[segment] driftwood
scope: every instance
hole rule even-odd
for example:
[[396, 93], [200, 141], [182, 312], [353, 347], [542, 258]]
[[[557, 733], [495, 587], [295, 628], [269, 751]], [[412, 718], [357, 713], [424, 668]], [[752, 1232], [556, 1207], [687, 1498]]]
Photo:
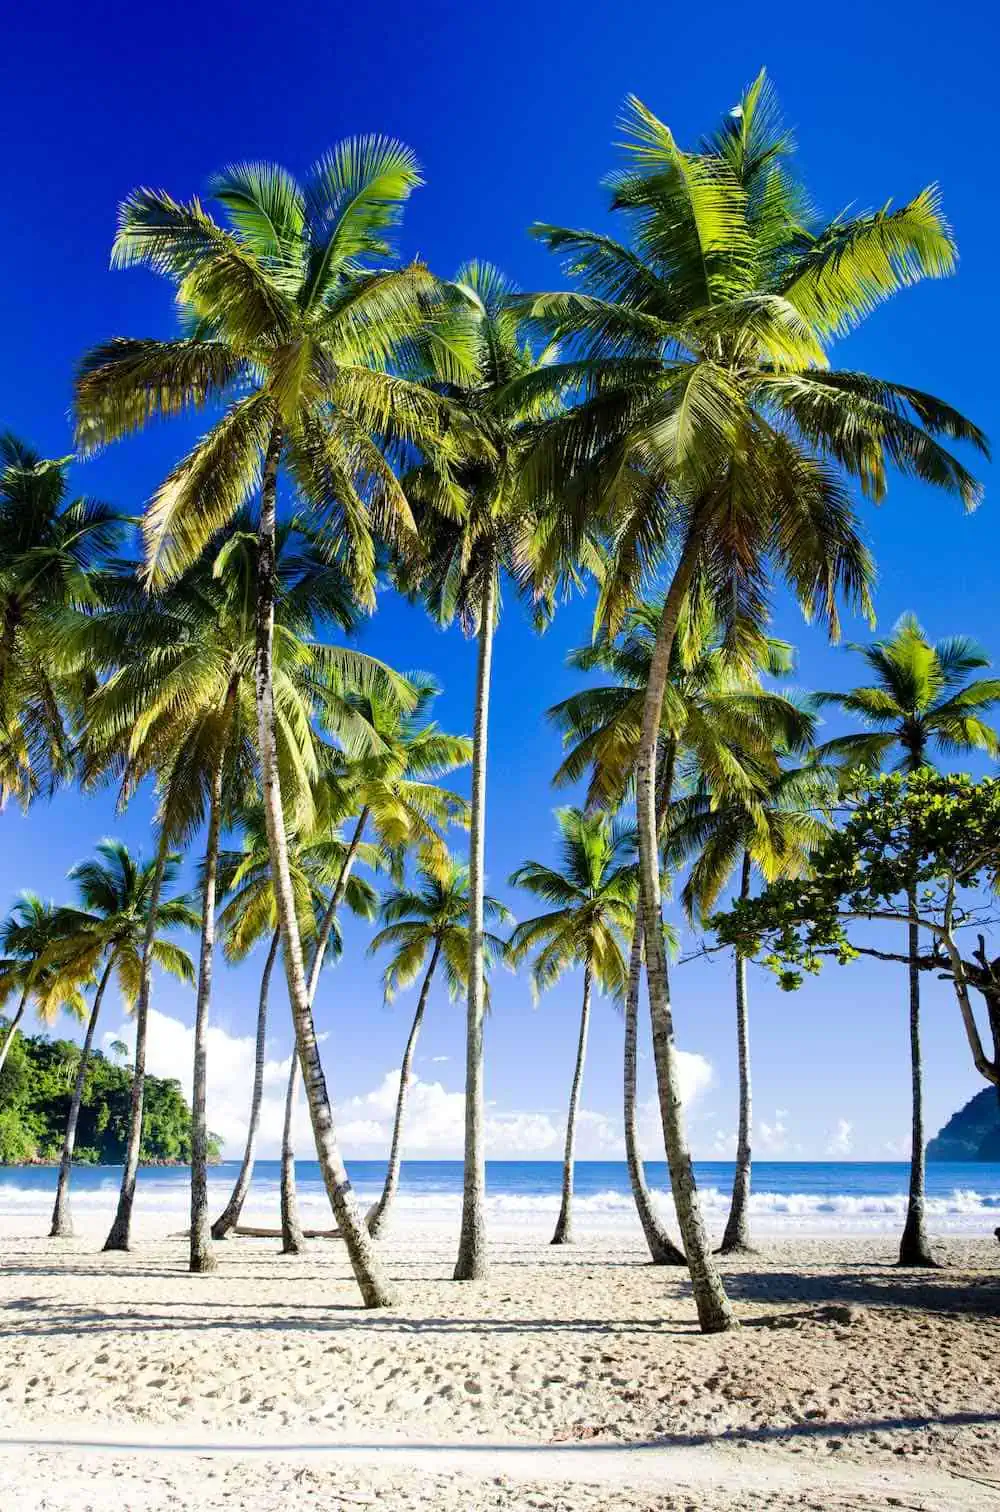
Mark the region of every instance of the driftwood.
[[[282, 1239], [282, 1230], [278, 1228], [266, 1228], [237, 1225], [232, 1232], [238, 1237], [271, 1238]], [[306, 1239], [327, 1238], [340, 1238], [341, 1234], [339, 1229], [324, 1230], [310, 1229], [304, 1229], [303, 1234]]]

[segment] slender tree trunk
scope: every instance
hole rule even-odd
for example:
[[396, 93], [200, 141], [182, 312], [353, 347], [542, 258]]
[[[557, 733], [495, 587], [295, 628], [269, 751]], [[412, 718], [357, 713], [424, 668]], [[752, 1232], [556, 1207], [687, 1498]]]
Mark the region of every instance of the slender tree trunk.
[[712, 1255], [699, 1204], [681, 1100], [662, 925], [659, 870], [656, 789], [656, 757], [670, 657], [680, 610], [691, 582], [701, 545], [701, 533], [696, 519], [692, 525], [665, 601], [652, 658], [644, 703], [640, 747], [636, 772], [638, 825], [648, 987], [662, 1121], [674, 1199], [701, 1328], [705, 1332], [722, 1332], [735, 1325], [735, 1318]]
[[[746, 957], [737, 951], [735, 955], [735, 987], [739, 1089], [739, 1112], [736, 1163], [730, 1209], [720, 1249], [723, 1254], [751, 1251], [749, 1223], [749, 1200], [751, 1184], [752, 1098], [748, 1022], [747, 971]], [[751, 860], [748, 852], [744, 852], [741, 875], [740, 899], [749, 898], [751, 878]]]
[[293, 1045], [293, 1049], [286, 1093], [281, 1159], [280, 1188], [282, 1253], [299, 1254], [305, 1249], [305, 1239], [298, 1211], [293, 1138], [293, 1124], [300, 1083], [300, 1075], [297, 1047]]
[[644, 1166], [638, 1144], [637, 1111], [637, 1059], [638, 1017], [643, 949], [643, 942], [640, 901], [633, 932], [625, 1013], [624, 1057], [624, 1120], [626, 1153], [630, 1182], [643, 1232], [654, 1264], [686, 1265], [686, 1260], [682, 1252], [674, 1245], [656, 1213], [646, 1179]]
[[169, 847], [166, 826], [161, 825], [154, 876], [152, 883], [144, 937], [140, 985], [135, 1017], [136, 1039], [126, 1155], [116, 1214], [104, 1245], [104, 1250], [129, 1250], [131, 1242], [131, 1222], [142, 1137], [147, 1030], [152, 968], [152, 951], [155, 938], [160, 894]]
[[270, 981], [280, 942], [280, 932], [276, 929], [272, 936], [261, 979], [256, 1033], [254, 1078], [246, 1142], [241, 1167], [230, 1198], [223, 1212], [212, 1226], [211, 1235], [214, 1240], [224, 1240], [238, 1224], [253, 1176], [261, 1106], [266, 1048], [266, 1035]]
[[935, 1265], [925, 1227], [925, 1146], [923, 1117], [922, 1059], [920, 1033], [920, 988], [918, 959], [920, 942], [915, 888], [908, 889], [908, 906], [911, 917], [908, 924], [908, 954], [910, 1063], [912, 1094], [912, 1127], [908, 1206], [899, 1252], [899, 1265], [931, 1267]]
[[590, 1019], [592, 984], [592, 971], [589, 958], [585, 966], [580, 1026], [577, 1052], [568, 1108], [563, 1168], [561, 1207], [552, 1241], [553, 1245], [573, 1243], [573, 1230], [572, 1207], [575, 1161], [575, 1138], [576, 1120], [585, 1061]]
[[14, 1015], [9, 1024], [3, 1044], [0, 1048], [0, 1071], [2, 1069], [18, 1030], [26, 1009], [29, 987], [25, 987]]
[[455, 1280], [473, 1280], [485, 1277], [488, 1267], [485, 1220], [484, 964], [484, 859], [489, 706], [496, 597], [496, 564], [488, 562], [480, 625], [475, 712], [474, 716], [470, 842], [469, 965], [467, 1020], [463, 1202], [459, 1250], [454, 1275]]
[[442, 941], [436, 940], [421, 990], [401, 1064], [400, 1077], [388, 1166], [382, 1194], [367, 1215], [366, 1222], [370, 1233], [376, 1238], [380, 1238], [398, 1188], [400, 1171], [402, 1129], [415, 1049], [424, 1016], [430, 988], [440, 955]]
[[[281, 1165], [281, 1225], [284, 1253], [299, 1253], [304, 1249], [305, 1239], [298, 1214], [293, 1136], [293, 1122], [299, 1087], [299, 1068], [296, 1054], [292, 1060], [287, 1091]], [[361, 810], [336, 883], [327, 906], [315, 944], [310, 970], [308, 989], [310, 1006], [314, 1005], [321, 969], [339, 908], [343, 900], [368, 819], [369, 809], [365, 807]]]
[[280, 424], [275, 420], [263, 468], [259, 530], [255, 686], [262, 788], [274, 888], [282, 938], [282, 950], [299, 1060], [302, 1067], [317, 1154], [326, 1187], [365, 1304], [370, 1307], [391, 1305], [395, 1296], [384, 1274], [378, 1252], [360, 1216], [337, 1141], [332, 1110], [322, 1066], [306, 980], [290, 872], [277, 761], [272, 661], [275, 581], [275, 536], [277, 476], [281, 449]]
[[221, 826], [224, 747], [218, 753], [212, 777], [205, 860], [199, 968], [195, 1018], [191, 1137], [191, 1212], [189, 1270], [193, 1273], [209, 1273], [217, 1270], [217, 1260], [212, 1251], [208, 1202], [207, 1141], [207, 1038], [214, 959], [216, 885]]
[[75, 1141], [87, 1070], [92, 1052], [93, 1043], [104, 994], [114, 966], [115, 952], [111, 951], [94, 998], [76, 1075], [61, 1155], [56, 1194], [49, 1237], [68, 1238], [74, 1236], [70, 1203], [70, 1181]]

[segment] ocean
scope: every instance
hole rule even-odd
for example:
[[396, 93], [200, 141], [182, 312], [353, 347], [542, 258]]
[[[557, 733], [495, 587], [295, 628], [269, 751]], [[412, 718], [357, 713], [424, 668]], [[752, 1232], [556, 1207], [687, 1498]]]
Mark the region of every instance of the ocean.
[[[908, 1169], [906, 1163], [755, 1162], [751, 1211], [755, 1233], [789, 1237], [833, 1234], [859, 1236], [896, 1232], [905, 1212]], [[990, 1236], [1000, 1222], [1000, 1163], [931, 1163], [927, 1169], [927, 1222], [932, 1235]], [[557, 1162], [489, 1161], [487, 1171], [489, 1222], [498, 1231], [543, 1232], [553, 1227], [559, 1204], [561, 1165]], [[397, 1222], [437, 1228], [458, 1228], [463, 1170], [458, 1161], [404, 1161], [397, 1203]], [[583, 1161], [575, 1166], [576, 1222], [581, 1231], [638, 1229], [625, 1162]], [[0, 1222], [31, 1220], [32, 1229], [50, 1214], [57, 1174], [52, 1167], [0, 1167]], [[189, 1202], [187, 1167], [142, 1168], [138, 1182], [137, 1218], [153, 1214], [159, 1225], [184, 1226]], [[80, 1227], [110, 1223], [117, 1196], [121, 1168], [78, 1166], [73, 1174], [73, 1208]], [[707, 1221], [713, 1232], [721, 1231], [727, 1212], [733, 1169], [730, 1162], [698, 1162], [695, 1168]], [[279, 1162], [260, 1160], [242, 1221], [264, 1227], [278, 1224]], [[305, 1226], [329, 1226], [329, 1208], [316, 1162], [298, 1161], [297, 1172], [301, 1215]], [[383, 1161], [350, 1161], [349, 1173], [361, 1204], [375, 1200], [386, 1172]], [[214, 1215], [225, 1203], [238, 1169], [238, 1162], [222, 1162], [210, 1171], [210, 1200]], [[646, 1174], [669, 1220], [672, 1216], [665, 1164], [649, 1161]]]

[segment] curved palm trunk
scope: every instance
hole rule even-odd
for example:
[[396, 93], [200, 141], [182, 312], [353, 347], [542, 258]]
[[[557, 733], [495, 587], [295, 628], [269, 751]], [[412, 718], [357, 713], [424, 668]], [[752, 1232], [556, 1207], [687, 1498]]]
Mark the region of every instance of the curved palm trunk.
[[2, 1069], [14, 1040], [26, 1010], [29, 989], [27, 986], [23, 991], [14, 1015], [9, 1024], [3, 1044], [0, 1048], [0, 1071]]
[[327, 1190], [365, 1304], [371, 1307], [391, 1305], [394, 1299], [375, 1246], [359, 1213], [336, 1138], [333, 1113], [321, 1062], [306, 979], [291, 879], [277, 763], [273, 677], [276, 493], [281, 444], [280, 426], [275, 420], [263, 469], [258, 545], [258, 573], [255, 678], [259, 750], [264, 807], [289, 999], [294, 1023], [298, 1057], [302, 1067], [319, 1164]]
[[300, 1077], [297, 1047], [293, 1047], [285, 1104], [281, 1158], [280, 1191], [282, 1252], [286, 1254], [299, 1254], [305, 1249], [305, 1239], [298, 1211], [293, 1140], [293, 1122], [299, 1091]]
[[136, 1009], [136, 1040], [130, 1110], [130, 1119], [125, 1162], [116, 1213], [103, 1250], [129, 1250], [131, 1241], [131, 1223], [142, 1135], [147, 1029], [152, 966], [152, 949], [155, 938], [159, 900], [168, 849], [168, 837], [165, 827], [161, 827], [154, 875], [152, 883], [143, 946], [140, 987]]
[[[735, 954], [735, 982], [739, 1091], [739, 1114], [736, 1161], [730, 1209], [720, 1249], [723, 1254], [751, 1250], [749, 1223], [749, 1201], [751, 1182], [752, 1096], [748, 1026], [747, 965], [745, 957], [738, 950]], [[750, 896], [751, 862], [749, 854], [745, 851], [742, 864], [740, 897], [743, 901]]]
[[907, 893], [910, 917], [908, 925], [909, 1032], [912, 1097], [912, 1134], [907, 1215], [901, 1240], [899, 1254], [899, 1265], [931, 1267], [935, 1265], [925, 1227], [925, 1149], [923, 1117], [922, 1059], [920, 1033], [920, 986], [917, 960], [919, 953], [919, 926], [916, 921], [917, 901], [914, 888]]
[[[301, 1253], [306, 1241], [298, 1214], [293, 1134], [293, 1123], [299, 1085], [299, 1069], [297, 1056], [293, 1056], [287, 1091], [282, 1146], [280, 1191], [281, 1209], [281, 1228], [284, 1253]], [[369, 807], [364, 807], [360, 813], [336, 884], [333, 890], [318, 933], [311, 963], [308, 988], [310, 1005], [314, 1004], [320, 973], [339, 907], [343, 900], [368, 819]]]
[[575, 1161], [575, 1136], [576, 1120], [585, 1061], [590, 1019], [592, 984], [591, 964], [588, 959], [584, 973], [583, 997], [577, 1053], [568, 1109], [563, 1169], [561, 1206], [551, 1244], [573, 1243], [572, 1205]]
[[262, 1098], [266, 1043], [266, 1035], [270, 981], [280, 941], [280, 932], [276, 929], [272, 936], [261, 979], [256, 1034], [254, 1076], [246, 1142], [241, 1167], [230, 1198], [223, 1212], [211, 1227], [211, 1237], [216, 1240], [225, 1239], [238, 1224], [252, 1180]]
[[637, 1110], [637, 1065], [638, 1009], [640, 993], [643, 944], [640, 902], [633, 933], [625, 1014], [624, 1055], [624, 1121], [626, 1156], [631, 1187], [642, 1229], [654, 1264], [686, 1265], [686, 1260], [682, 1252], [674, 1245], [656, 1213], [646, 1179], [643, 1161], [638, 1145]]
[[487, 1271], [485, 1208], [484, 981], [484, 859], [488, 722], [496, 593], [495, 570], [489, 562], [480, 625], [473, 744], [470, 836], [469, 969], [467, 1019], [463, 1201], [460, 1239], [454, 1280], [472, 1280], [484, 1277]]
[[401, 1159], [401, 1143], [402, 1129], [415, 1049], [425, 1011], [431, 984], [441, 951], [441, 941], [436, 940], [428, 968], [423, 982], [401, 1065], [400, 1077], [388, 1166], [382, 1194], [366, 1216], [366, 1222], [370, 1233], [376, 1238], [380, 1237], [384, 1229], [389, 1211], [398, 1189]]
[[212, 1251], [207, 1188], [207, 1037], [214, 958], [216, 881], [221, 824], [223, 761], [221, 751], [213, 772], [206, 846], [198, 984], [195, 1015], [191, 1137], [191, 1212], [189, 1270], [193, 1273], [209, 1273], [217, 1269], [217, 1261]]
[[660, 1107], [674, 1199], [702, 1332], [720, 1332], [735, 1326], [735, 1319], [712, 1255], [699, 1204], [681, 1100], [662, 925], [659, 870], [656, 789], [656, 756], [670, 656], [679, 613], [696, 565], [702, 539], [696, 520], [692, 525], [665, 601], [652, 658], [644, 703], [636, 782], [640, 862], [649, 998]]
[[93, 1043], [104, 994], [113, 968], [115, 956], [112, 951], [100, 980], [91, 1009], [72, 1096], [61, 1155], [55, 1200], [49, 1238], [68, 1238], [74, 1236], [69, 1193], [73, 1153], [87, 1070], [92, 1052]]

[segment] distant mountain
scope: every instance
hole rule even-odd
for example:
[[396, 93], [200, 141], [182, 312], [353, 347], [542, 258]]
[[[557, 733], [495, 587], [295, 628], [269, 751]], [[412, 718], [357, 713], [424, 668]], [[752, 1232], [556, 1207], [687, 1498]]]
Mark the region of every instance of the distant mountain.
[[927, 1147], [927, 1160], [932, 1161], [969, 1161], [1000, 1162], [1000, 1099], [995, 1088], [986, 1086], [960, 1110], [956, 1112]]

